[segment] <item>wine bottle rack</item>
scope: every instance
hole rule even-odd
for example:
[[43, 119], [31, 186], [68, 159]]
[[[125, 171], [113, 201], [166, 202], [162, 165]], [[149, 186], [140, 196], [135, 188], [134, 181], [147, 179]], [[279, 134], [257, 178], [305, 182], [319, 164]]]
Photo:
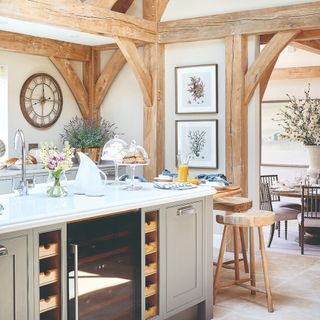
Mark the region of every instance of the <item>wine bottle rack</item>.
[[56, 230], [54, 231], [39, 233], [39, 249], [38, 253], [39, 265], [39, 314], [39, 320], [61, 320], [61, 230]]
[[144, 319], [150, 319], [154, 317], [159, 314], [159, 285], [158, 281], [159, 277], [159, 261], [158, 255], [159, 245], [158, 241], [159, 213], [158, 211], [145, 212], [145, 226], [144, 230], [145, 234], [145, 263], [144, 267], [145, 281], [145, 288], [144, 292], [145, 302], [145, 306]]

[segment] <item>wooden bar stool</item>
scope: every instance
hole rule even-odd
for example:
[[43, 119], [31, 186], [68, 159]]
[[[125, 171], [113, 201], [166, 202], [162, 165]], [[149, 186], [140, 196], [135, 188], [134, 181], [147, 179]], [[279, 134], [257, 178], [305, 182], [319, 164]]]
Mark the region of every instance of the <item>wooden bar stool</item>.
[[[232, 229], [233, 234], [234, 256], [234, 260], [225, 261], [222, 266], [223, 268], [230, 269], [234, 269], [236, 274], [239, 269], [239, 262], [243, 261], [244, 265], [244, 269], [246, 273], [249, 273], [249, 269], [247, 255], [246, 244], [244, 232], [244, 228], [242, 227], [238, 228], [236, 227]], [[223, 196], [225, 197], [220, 197], [215, 200], [213, 204], [213, 209], [218, 210], [225, 211], [227, 215], [237, 212], [242, 212], [252, 208], [252, 200], [248, 198], [243, 197], [231, 196]], [[239, 254], [238, 237], [240, 236], [241, 249], [242, 255], [242, 259], [239, 259]], [[215, 262], [212, 264], [217, 265]], [[235, 266], [231, 266], [232, 263]]]
[[[262, 227], [272, 225], [275, 220], [275, 214], [269, 211], [257, 210], [252, 209], [247, 211], [229, 214], [223, 216], [219, 214], [216, 218], [217, 222], [224, 225], [222, 240], [214, 280], [214, 300], [220, 288], [229, 287], [227, 286], [237, 285], [245, 288], [251, 290], [251, 294], [255, 294], [257, 292], [261, 292], [266, 294], [268, 309], [269, 312], [273, 312], [273, 305], [270, 284], [269, 277], [268, 266]], [[221, 283], [220, 280], [221, 270], [223, 266], [223, 261], [227, 239], [227, 234], [229, 230], [235, 232], [235, 252], [238, 251], [237, 237], [238, 229], [244, 227], [249, 227], [250, 233], [250, 277], [240, 278], [239, 262], [238, 258], [235, 254], [235, 279]], [[258, 228], [260, 248], [261, 252], [263, 270], [264, 276], [265, 290], [256, 287], [255, 268], [254, 243], [254, 227]], [[250, 284], [246, 284], [246, 282], [250, 282]]]

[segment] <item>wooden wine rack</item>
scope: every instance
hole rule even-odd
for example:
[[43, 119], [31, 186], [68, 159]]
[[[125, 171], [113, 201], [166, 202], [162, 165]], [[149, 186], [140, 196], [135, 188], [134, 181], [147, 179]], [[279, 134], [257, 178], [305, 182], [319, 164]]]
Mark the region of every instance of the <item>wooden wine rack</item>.
[[61, 230], [56, 230], [39, 234], [39, 251], [38, 255], [39, 261], [39, 304], [40, 320], [61, 320], [61, 247]]
[[158, 253], [159, 247], [158, 238], [159, 212], [157, 211], [145, 212], [145, 263], [144, 267], [145, 281], [145, 288], [144, 292], [145, 300], [145, 306], [144, 319], [150, 319], [159, 314], [159, 285], [158, 281], [159, 277], [159, 262]]

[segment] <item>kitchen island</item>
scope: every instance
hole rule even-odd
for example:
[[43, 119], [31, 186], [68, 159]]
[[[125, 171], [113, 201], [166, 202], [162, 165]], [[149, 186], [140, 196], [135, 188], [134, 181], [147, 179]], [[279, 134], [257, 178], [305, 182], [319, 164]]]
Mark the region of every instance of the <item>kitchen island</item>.
[[[81, 195], [70, 195], [64, 198], [50, 198], [45, 195], [45, 185], [38, 185], [31, 191], [29, 196], [21, 197], [13, 194], [0, 196], [0, 202], [5, 209], [0, 216], [0, 279], [1, 283], [0, 302], [0, 319], [12, 320], [57, 319], [67, 320], [104, 319], [103, 314], [98, 316], [97, 309], [103, 309], [105, 316], [112, 309], [115, 314], [107, 319], [186, 319], [212, 319], [212, 311], [212, 198], [213, 190], [207, 186], [188, 190], [157, 190], [147, 182], [141, 191], [127, 191], [107, 185], [103, 197], [88, 197]], [[124, 311], [119, 302], [125, 295], [129, 301], [123, 300], [122, 305], [131, 305], [130, 311]], [[110, 284], [110, 279], [127, 279], [120, 285]], [[119, 265], [116, 271], [110, 267], [115, 260]], [[94, 276], [99, 282], [87, 282]], [[127, 290], [128, 295], [123, 294], [121, 290]], [[121, 312], [128, 313], [121, 317]]]

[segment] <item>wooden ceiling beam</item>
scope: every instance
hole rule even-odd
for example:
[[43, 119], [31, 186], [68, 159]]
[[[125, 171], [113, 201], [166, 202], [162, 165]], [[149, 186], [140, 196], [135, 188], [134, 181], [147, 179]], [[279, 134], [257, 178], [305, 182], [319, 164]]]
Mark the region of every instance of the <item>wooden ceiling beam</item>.
[[89, 118], [88, 98], [88, 94], [86, 89], [74, 70], [69, 60], [59, 58], [55, 57], [50, 57], [51, 62], [52, 62], [65, 80], [70, 89], [73, 94], [78, 105], [81, 113], [84, 118]]
[[169, 2], [169, 0], [159, 0], [158, 3], [158, 20], [160, 21], [162, 17]]
[[95, 104], [96, 108], [100, 108], [101, 105], [114, 80], [121, 70], [126, 63], [126, 60], [121, 51], [121, 50], [117, 49], [106, 64], [97, 81], [95, 87]]
[[88, 61], [90, 58], [90, 50], [91, 50], [89, 46], [82, 45], [61, 41], [37, 37], [16, 33], [4, 31], [0, 31], [0, 49], [13, 52], [46, 56], [48, 57], [53, 56], [60, 58], [64, 58], [72, 60], [81, 61]]
[[128, 63], [132, 69], [137, 79], [143, 94], [146, 105], [150, 107], [152, 106], [153, 97], [152, 92], [152, 79], [150, 74], [142, 58], [139, 53], [137, 48], [132, 40], [124, 38], [114, 37], [122, 53], [126, 59]]
[[89, 5], [77, 1], [77, 5], [67, 0], [56, 1], [46, 0], [0, 0], [0, 16], [26, 21], [51, 25], [102, 36], [111, 37], [116, 37], [118, 36], [152, 43], [156, 41], [156, 31], [157, 27], [155, 22], [140, 18]]
[[260, 82], [265, 72], [274, 62], [276, 58], [282, 51], [287, 45], [300, 31], [286, 31], [278, 32], [263, 49], [258, 56], [247, 72], [245, 78], [245, 94], [244, 105], [248, 106], [256, 88]]
[[278, 68], [274, 69], [271, 75], [270, 80], [294, 80], [301, 79], [316, 78], [320, 78], [320, 66], [305, 66], [301, 67], [296, 67], [282, 68]]
[[223, 14], [181, 20], [162, 22], [159, 25], [159, 43], [174, 43], [192, 41], [197, 41], [224, 38], [231, 35], [241, 34], [248, 35], [257, 35], [289, 30], [303, 30], [320, 29], [320, 1], [315, 2], [254, 10]]
[[310, 40], [306, 41], [296, 41], [292, 42], [292, 46], [312, 53], [319, 54], [320, 54], [320, 40]]
[[127, 11], [130, 7], [134, 1], [135, 0], [120, 0], [116, 1], [111, 10], [118, 12], [124, 13], [128, 12]]
[[[316, 29], [318, 30], [313, 30], [301, 31], [297, 37], [294, 39], [297, 41], [320, 40], [320, 30]], [[262, 34], [264, 35], [260, 35], [260, 44], [263, 44], [261, 45], [268, 43], [273, 36], [275, 34]]]

